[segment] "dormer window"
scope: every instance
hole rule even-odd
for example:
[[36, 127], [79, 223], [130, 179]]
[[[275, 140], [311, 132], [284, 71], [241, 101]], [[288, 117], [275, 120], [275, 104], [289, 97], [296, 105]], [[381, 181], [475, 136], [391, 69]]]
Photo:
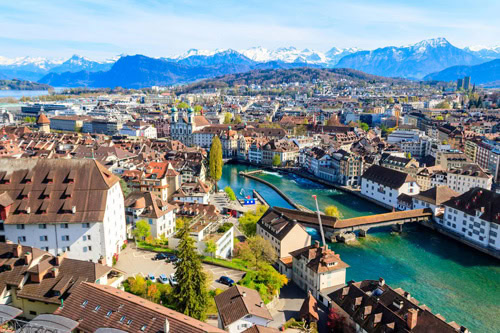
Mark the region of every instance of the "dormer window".
[[46, 183], [50, 183], [49, 184], [54, 182], [55, 172], [54, 170], [50, 170], [47, 175], [45, 179]]
[[99, 305], [97, 305], [94, 310], [96, 312], [102, 307]]
[[84, 300], [81, 305], [82, 307], [86, 307], [87, 303], [88, 305], [88, 300]]
[[113, 312], [112, 310], [109, 310], [106, 315], [107, 318], [109, 318]]

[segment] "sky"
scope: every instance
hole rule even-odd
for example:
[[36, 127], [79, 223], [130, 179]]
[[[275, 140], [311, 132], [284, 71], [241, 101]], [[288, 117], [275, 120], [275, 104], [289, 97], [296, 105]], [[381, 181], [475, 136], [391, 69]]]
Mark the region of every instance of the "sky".
[[412, 44], [428, 38], [444, 37], [454, 45], [460, 47], [480, 45], [487, 46], [500, 45], [500, 0], [453, 1], [445, 0], [398, 1], [394, 0], [227, 0], [223, 1], [207, 0], [0, 0], [0, 56], [8, 57], [31, 56], [35, 57], [66, 58], [74, 54], [101, 60], [121, 54], [141, 54], [157, 57], [170, 57], [183, 53], [192, 48], [201, 49], [231, 48], [236, 50], [259, 46], [270, 49], [292, 46], [312, 49], [324, 52], [335, 46], [339, 48], [354, 47], [365, 49]]

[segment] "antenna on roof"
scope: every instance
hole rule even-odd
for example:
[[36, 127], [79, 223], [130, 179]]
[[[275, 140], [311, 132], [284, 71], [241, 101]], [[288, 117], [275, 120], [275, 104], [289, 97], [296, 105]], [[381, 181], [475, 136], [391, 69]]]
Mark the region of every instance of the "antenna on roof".
[[318, 219], [320, 232], [323, 245], [324, 246], [326, 246], [326, 243], [324, 234], [322, 226], [322, 224], [319, 207], [316, 194], [311, 196], [314, 198], [316, 204], [317, 212]]

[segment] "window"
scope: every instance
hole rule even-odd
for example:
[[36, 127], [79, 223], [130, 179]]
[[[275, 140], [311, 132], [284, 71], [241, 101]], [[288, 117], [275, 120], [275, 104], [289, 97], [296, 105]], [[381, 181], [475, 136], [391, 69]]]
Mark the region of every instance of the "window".
[[69, 235], [63, 235], [62, 237], [62, 241], [69, 241]]
[[83, 307], [84, 307], [88, 304], [88, 300], [84, 300], [81, 305]]
[[127, 322], [127, 325], [130, 326], [132, 322], [132, 321], [130, 318]]
[[49, 252], [47, 251], [49, 251], [49, 247], [41, 247], [41, 250]]
[[109, 318], [113, 312], [112, 310], [109, 310], [106, 315], [107, 318]]
[[25, 242], [26, 241], [26, 237], [25, 236], [21, 236], [19, 237], [18, 238], [18, 242]]
[[37, 312], [35, 311], [30, 311], [30, 315], [32, 315], [36, 316], [37, 314]]
[[145, 330], [147, 326], [145, 325], [143, 325], [140, 330], [142, 331], [146, 331]]
[[47, 225], [45, 224], [39, 224], [39, 229], [46, 229], [47, 227]]
[[84, 242], [85, 240], [86, 242], [87, 237], [85, 234], [82, 238]]
[[40, 236], [40, 241], [47, 241], [48, 239], [48, 237], [46, 236]]
[[82, 227], [85, 228], [90, 228], [90, 223], [82, 223]]
[[92, 251], [92, 247], [90, 246], [88, 246], [88, 251]]
[[124, 322], [126, 317], [124, 316], [122, 316], [119, 321], [121, 322], [119, 323], [123, 323]]
[[87, 236], [87, 240], [91, 241], [89, 240], [91, 240], [91, 236], [89, 235]]
[[97, 305], [94, 310], [94, 311], [98, 311], [101, 307], [100, 305]]
[[61, 223], [61, 228], [64, 229], [68, 229], [68, 224], [67, 223], [63, 223], [62, 225]]
[[63, 247], [63, 252], [70, 252], [70, 248], [68, 245], [67, 247]]
[[84, 253], [88, 251], [87, 247], [83, 247], [83, 251]]
[[22, 224], [18, 224], [17, 226], [16, 224], [16, 228], [20, 230], [24, 230], [25, 228], [26, 227]]

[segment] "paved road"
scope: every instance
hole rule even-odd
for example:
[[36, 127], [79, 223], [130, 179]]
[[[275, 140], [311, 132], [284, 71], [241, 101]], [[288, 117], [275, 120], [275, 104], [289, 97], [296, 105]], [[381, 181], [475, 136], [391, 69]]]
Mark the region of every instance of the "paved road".
[[[132, 242], [125, 250], [121, 252], [119, 259], [115, 267], [125, 273], [126, 277], [134, 276], [141, 273], [145, 278], [148, 274], [152, 274], [157, 278], [159, 275], [164, 274], [168, 277], [175, 272], [175, 266], [171, 263], [166, 263], [164, 260], [160, 261], [155, 261], [151, 259], [155, 256], [155, 253], [135, 248], [135, 246]], [[226, 285], [221, 284], [215, 281], [221, 276], [227, 276], [231, 278], [236, 282], [240, 280], [245, 272], [208, 264], [203, 264], [203, 267], [208, 274], [209, 272], [209, 277], [212, 281], [211, 288], [227, 289]]]

